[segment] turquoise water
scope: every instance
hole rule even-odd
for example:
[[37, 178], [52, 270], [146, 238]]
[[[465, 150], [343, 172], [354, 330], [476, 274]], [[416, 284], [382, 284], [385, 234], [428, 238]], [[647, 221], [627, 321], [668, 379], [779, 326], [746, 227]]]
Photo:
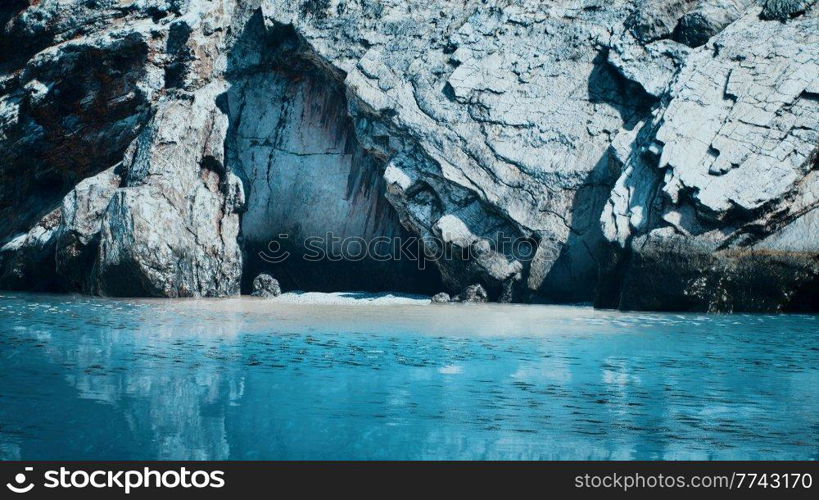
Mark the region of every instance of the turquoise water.
[[296, 305], [247, 298], [226, 300], [146, 301], [1, 293], [0, 298], [0, 459], [43, 459], [819, 459], [819, 321], [816, 316], [700, 315], [616, 313], [581, 307], [526, 306]]

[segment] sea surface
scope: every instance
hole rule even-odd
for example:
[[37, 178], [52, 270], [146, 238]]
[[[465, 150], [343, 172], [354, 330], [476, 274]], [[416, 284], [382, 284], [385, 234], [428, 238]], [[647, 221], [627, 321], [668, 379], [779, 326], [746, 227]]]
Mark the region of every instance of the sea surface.
[[719, 315], [627, 313], [558, 306], [378, 304], [313, 304], [249, 298], [218, 300], [124, 300], [2, 292], [0, 296], [0, 459], [437, 459], [819, 459], [819, 319], [813, 315]]

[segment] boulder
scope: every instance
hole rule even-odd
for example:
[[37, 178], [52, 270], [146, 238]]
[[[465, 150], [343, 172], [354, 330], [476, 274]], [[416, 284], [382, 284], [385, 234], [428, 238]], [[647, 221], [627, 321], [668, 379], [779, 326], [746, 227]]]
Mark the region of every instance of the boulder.
[[268, 274], [261, 273], [254, 278], [252, 286], [253, 289], [252, 296], [261, 297], [275, 297], [281, 295], [281, 289], [278, 281]]
[[807, 9], [813, 6], [817, 0], [762, 0], [762, 10], [760, 14], [760, 19], [786, 21], [801, 14], [805, 13]]
[[741, 17], [747, 9], [755, 4], [755, 0], [701, 0], [692, 11], [685, 14], [680, 20], [674, 32], [674, 39], [691, 47], [698, 47], [707, 43], [709, 39], [723, 30], [727, 26]]
[[488, 302], [488, 295], [484, 287], [479, 284], [475, 284], [466, 287], [454, 300], [458, 302], [471, 303], [483, 303]]

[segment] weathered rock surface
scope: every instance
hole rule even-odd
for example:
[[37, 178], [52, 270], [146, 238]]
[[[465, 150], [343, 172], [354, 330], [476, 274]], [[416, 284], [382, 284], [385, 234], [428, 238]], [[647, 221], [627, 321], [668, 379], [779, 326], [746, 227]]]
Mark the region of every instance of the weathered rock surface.
[[[304, 253], [307, 238], [329, 231], [343, 238], [419, 237], [445, 288], [454, 293], [479, 282], [491, 300], [590, 301], [623, 308], [726, 310], [810, 309], [818, 277], [816, 227], [819, 69], [819, 29], [816, 2], [775, 0], [629, 0], [368, 2], [255, 0], [146, 0], [125, 6], [117, 1], [10, 2], [0, 9], [2, 52], [18, 51], [0, 65], [0, 227], [2, 287], [44, 286], [113, 295], [231, 295], [257, 273], [259, 254], [273, 237], [288, 235], [293, 253]], [[349, 269], [331, 268], [342, 284], [368, 277], [374, 287], [437, 287], [409, 264], [389, 264], [370, 258]], [[318, 263], [280, 268], [295, 276], [328, 274]]]
[[275, 297], [281, 295], [281, 289], [278, 281], [268, 274], [263, 274], [258, 275], [253, 281], [252, 288], [253, 288], [252, 295], [259, 297]]
[[122, 183], [122, 169], [118, 165], [82, 181], [64, 198], [61, 209], [62, 217], [56, 241], [56, 273], [66, 280], [68, 288], [94, 294], [94, 262], [98, 250], [103, 217], [112, 198]]
[[124, 186], [115, 192], [103, 217], [99, 248], [96, 261], [96, 290], [102, 295], [142, 295], [175, 297], [194, 296], [221, 296], [239, 293], [242, 257], [239, 245], [239, 214], [245, 203], [241, 181], [224, 167], [224, 140], [227, 128], [227, 117], [217, 109], [215, 99], [224, 89], [217, 83], [212, 83], [194, 92], [190, 99], [162, 101], [153, 118], [136, 140], [125, 161]]
[[805, 287], [815, 286], [819, 245], [818, 233], [803, 232], [796, 247], [784, 242], [793, 240], [793, 224], [810, 225], [804, 218], [816, 207], [819, 98], [816, 92], [819, 81], [819, 20], [814, 15], [785, 22], [761, 22], [753, 11], [723, 30], [704, 50], [690, 54], [669, 92], [670, 103], [656, 111], [619, 155], [625, 167], [602, 217], [605, 236], [627, 250], [611, 280], [622, 281], [619, 294], [600, 298], [604, 305], [652, 309], [765, 310], [802, 307]]
[[53, 261], [59, 227], [62, 215], [59, 208], [47, 214], [40, 220], [26, 233], [18, 235], [0, 247], [0, 267], [3, 271], [0, 275], [0, 286], [4, 288], [19, 289], [29, 289], [37, 291], [48, 291], [56, 286], [53, 271]]
[[[409, 236], [384, 195], [385, 187], [383, 162], [370, 154], [357, 142], [342, 83], [333, 71], [317, 67], [291, 27], [280, 25], [265, 27], [263, 17], [257, 12], [244, 26], [228, 59], [227, 79], [230, 85], [227, 95], [227, 107], [230, 123], [226, 145], [231, 168], [242, 175], [248, 187], [248, 206], [242, 217], [242, 232], [246, 258], [245, 275], [252, 278], [258, 270], [270, 271], [281, 278], [286, 287], [314, 291], [407, 289], [431, 292], [441, 285], [430, 263], [428, 272], [419, 272], [419, 263], [401, 257], [390, 243]], [[284, 252], [290, 255], [287, 259], [277, 259]], [[368, 245], [381, 239], [384, 243]]]
[[5, 2], [0, 13], [3, 29], [0, 39], [0, 119], [0, 238], [29, 229], [34, 222], [58, 205], [62, 197], [80, 181], [119, 162], [125, 149], [150, 116], [150, 103], [161, 86], [161, 73], [151, 63], [152, 23], [134, 19], [130, 24], [121, 20], [104, 29], [123, 10], [109, 0], [92, 7], [86, 2], [47, 1], [39, 2]]

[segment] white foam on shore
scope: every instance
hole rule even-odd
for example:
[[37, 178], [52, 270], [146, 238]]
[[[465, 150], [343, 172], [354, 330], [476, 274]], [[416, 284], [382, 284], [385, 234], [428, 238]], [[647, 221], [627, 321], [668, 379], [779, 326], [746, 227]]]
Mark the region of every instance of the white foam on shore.
[[263, 298], [253, 298], [251, 299], [268, 301], [272, 304], [329, 305], [421, 305], [430, 304], [430, 297], [421, 295], [411, 295], [387, 293], [353, 292], [334, 292], [330, 293], [293, 291], [284, 293], [277, 297]]

